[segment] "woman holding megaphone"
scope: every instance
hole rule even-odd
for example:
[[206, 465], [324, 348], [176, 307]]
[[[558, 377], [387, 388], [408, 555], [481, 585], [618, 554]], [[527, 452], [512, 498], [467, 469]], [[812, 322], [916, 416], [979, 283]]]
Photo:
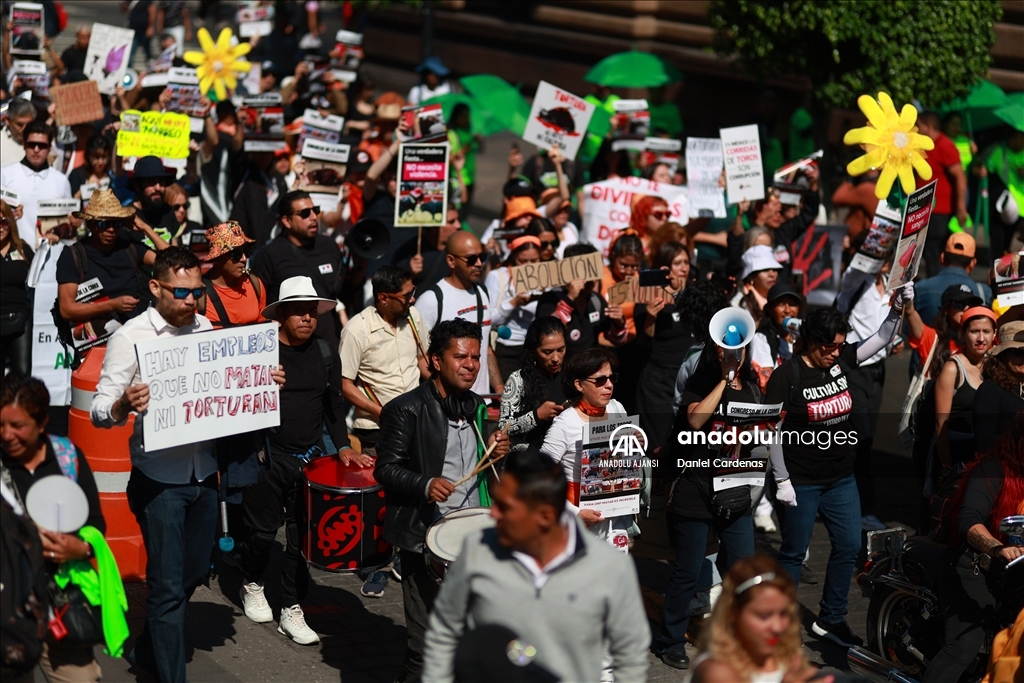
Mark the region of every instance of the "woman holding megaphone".
[[772, 469], [778, 486], [777, 500], [784, 504], [780, 515], [782, 543], [778, 559], [798, 583], [802, 563], [812, 535], [816, 516], [820, 514], [828, 531], [831, 545], [819, 614], [810, 630], [817, 636], [849, 648], [863, 643], [846, 623], [849, 588], [861, 542], [861, 515], [858, 491], [853, 472], [854, 449], [859, 437], [849, 422], [852, 406], [848, 374], [891, 342], [900, 322], [903, 308], [913, 301], [913, 282], [894, 293], [891, 308], [876, 333], [860, 343], [848, 344], [846, 340], [851, 328], [845, 316], [834, 308], [818, 309], [806, 316], [801, 327], [802, 349], [773, 371], [766, 388], [766, 404], [782, 404], [783, 415], [780, 430], [771, 446]]
[[[738, 468], [718, 467], [719, 460], [749, 460], [755, 444], [740, 445], [735, 437], [748, 421], [732, 417], [761, 402], [761, 393], [747, 353], [756, 328], [753, 318], [746, 310], [726, 308], [714, 315], [709, 326], [708, 343], [704, 344], [696, 369], [687, 381], [675, 422], [676, 443], [670, 445], [672, 460], [681, 470], [670, 500], [671, 522], [676, 544], [676, 556], [665, 597], [663, 630], [655, 646], [666, 665], [682, 669], [690, 665], [685, 651], [686, 633], [690, 619], [690, 603], [697, 590], [708, 538], [713, 528], [719, 539], [718, 566], [723, 575], [738, 560], [754, 554], [754, 542], [750, 486], [729, 477], [738, 473]], [[762, 446], [762, 462], [766, 455]]]

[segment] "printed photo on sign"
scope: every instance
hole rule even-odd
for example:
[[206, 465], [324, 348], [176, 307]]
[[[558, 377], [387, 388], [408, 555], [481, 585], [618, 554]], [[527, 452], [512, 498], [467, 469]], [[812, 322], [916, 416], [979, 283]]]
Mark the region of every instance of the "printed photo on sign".
[[406, 107], [402, 109], [402, 121], [409, 130], [405, 134], [404, 141], [425, 143], [445, 140], [447, 136], [447, 130], [441, 103]]
[[445, 221], [447, 201], [448, 163], [449, 145], [445, 143], [432, 145], [428, 144], [404, 144], [400, 147], [398, 164], [399, 182], [395, 221], [395, 227], [441, 226]]
[[850, 264], [853, 269], [869, 273], [877, 273], [892, 254], [898, 242], [902, 220], [899, 211], [889, 206], [887, 200], [880, 200], [877, 207], [872, 223]]
[[623, 100], [613, 102], [614, 113], [610, 120], [612, 136], [612, 151], [627, 149], [643, 150], [650, 131], [650, 115], [647, 101], [643, 99]]
[[1021, 262], [1024, 257], [1024, 249], [1013, 254], [1007, 254], [994, 262], [993, 269], [995, 275], [994, 282], [994, 293], [997, 298], [1000, 307], [1006, 307], [1024, 304], [1024, 279], [1021, 272]]
[[[105, 342], [121, 325], [112, 312], [103, 312], [86, 321], [77, 323], [72, 326], [72, 338], [75, 350], [79, 352]], [[110, 301], [98, 278], [93, 278], [78, 285], [75, 302], [79, 304], [91, 303], [95, 304]]]
[[595, 110], [595, 105], [571, 93], [542, 80], [538, 85], [529, 116], [523, 135], [524, 140], [546, 150], [557, 144], [565, 157], [574, 161]]
[[306, 139], [303, 156], [303, 171], [300, 178], [300, 189], [312, 193], [325, 193], [337, 196], [343, 183], [346, 171], [346, 167], [351, 147], [346, 144], [332, 144], [313, 139]]
[[10, 86], [16, 78], [23, 86], [29, 88], [36, 98], [45, 99], [49, 98], [49, 74], [45, 63], [31, 60], [15, 60], [8, 75], [8, 82]]
[[737, 204], [744, 200], [755, 201], [765, 198], [765, 182], [758, 128], [756, 124], [720, 129], [726, 175], [728, 199], [730, 203]]
[[83, 71], [88, 79], [96, 82], [100, 93], [112, 95], [118, 85], [122, 85], [131, 57], [130, 51], [136, 34], [133, 30], [94, 22]]
[[335, 37], [335, 45], [329, 54], [332, 68], [353, 72], [357, 72], [365, 55], [362, 46], [363, 34], [345, 30], [339, 30]]
[[279, 347], [276, 323], [267, 323], [239, 328], [210, 331], [142, 342], [135, 346], [142, 383], [147, 384], [150, 391], [150, 407], [142, 414], [144, 446], [147, 452], [195, 442], [199, 433], [203, 439], [211, 439], [280, 425], [279, 390], [270, 373], [278, 367]]
[[334, 115], [322, 116], [316, 109], [306, 109], [302, 118], [302, 127], [297, 147], [298, 153], [303, 154], [305, 140], [311, 138], [325, 143], [336, 144], [340, 142], [342, 129], [345, 121], [344, 117]]
[[720, 138], [699, 138], [687, 137], [686, 158], [687, 184], [689, 191], [690, 217], [709, 217], [724, 218], [727, 214], [724, 192], [719, 183], [723, 167], [722, 143]]
[[10, 32], [10, 53], [15, 55], [19, 54], [30, 55], [42, 55], [44, 48], [43, 5], [37, 3], [18, 2], [10, 4], [10, 10], [8, 28]]
[[577, 505], [581, 508], [599, 511], [604, 518], [639, 513], [640, 491], [643, 484], [643, 469], [647, 437], [639, 427], [639, 415], [606, 415], [604, 420], [593, 421], [584, 426], [581, 442], [582, 446], [576, 464], [575, 480], [579, 482]]
[[908, 197], [900, 233], [900, 238], [886, 290], [890, 292], [912, 281], [916, 276], [924, 251], [937, 181], [933, 181], [914, 192]]

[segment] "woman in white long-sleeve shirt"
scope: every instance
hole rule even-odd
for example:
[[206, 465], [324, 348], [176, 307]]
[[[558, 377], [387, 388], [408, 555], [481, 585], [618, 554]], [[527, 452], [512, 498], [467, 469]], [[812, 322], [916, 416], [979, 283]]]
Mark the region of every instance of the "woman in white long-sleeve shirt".
[[529, 292], [516, 294], [512, 273], [512, 267], [540, 262], [541, 239], [532, 235], [524, 235], [510, 241], [510, 254], [500, 268], [491, 271], [487, 276], [485, 283], [492, 306], [491, 326], [499, 333], [494, 353], [503, 383], [507, 382], [510, 374], [520, 367], [527, 330], [536, 317], [537, 299]]

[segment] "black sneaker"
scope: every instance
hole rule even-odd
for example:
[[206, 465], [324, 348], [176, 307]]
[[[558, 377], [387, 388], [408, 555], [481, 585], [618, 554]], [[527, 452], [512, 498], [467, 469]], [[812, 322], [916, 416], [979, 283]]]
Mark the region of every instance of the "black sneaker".
[[814, 622], [811, 629], [812, 633], [821, 638], [829, 640], [843, 647], [849, 648], [863, 645], [863, 640], [851, 630], [849, 626], [845, 620], [837, 623], [830, 623], [824, 622], [819, 619]]
[[664, 664], [676, 669], [685, 670], [689, 668], [690, 664], [690, 659], [684, 650], [680, 649], [661, 653], [661, 658]]

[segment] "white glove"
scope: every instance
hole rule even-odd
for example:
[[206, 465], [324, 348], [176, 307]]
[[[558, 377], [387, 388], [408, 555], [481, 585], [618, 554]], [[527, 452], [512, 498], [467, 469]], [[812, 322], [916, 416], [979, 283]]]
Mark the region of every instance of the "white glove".
[[776, 499], [780, 502], [789, 507], [796, 507], [797, 503], [796, 494], [791, 481], [787, 479], [778, 483], [778, 486], [776, 494]]
[[893, 310], [901, 310], [907, 305], [913, 303], [915, 291], [914, 288], [914, 283], [911, 281], [899, 289], [896, 293], [892, 306]]

